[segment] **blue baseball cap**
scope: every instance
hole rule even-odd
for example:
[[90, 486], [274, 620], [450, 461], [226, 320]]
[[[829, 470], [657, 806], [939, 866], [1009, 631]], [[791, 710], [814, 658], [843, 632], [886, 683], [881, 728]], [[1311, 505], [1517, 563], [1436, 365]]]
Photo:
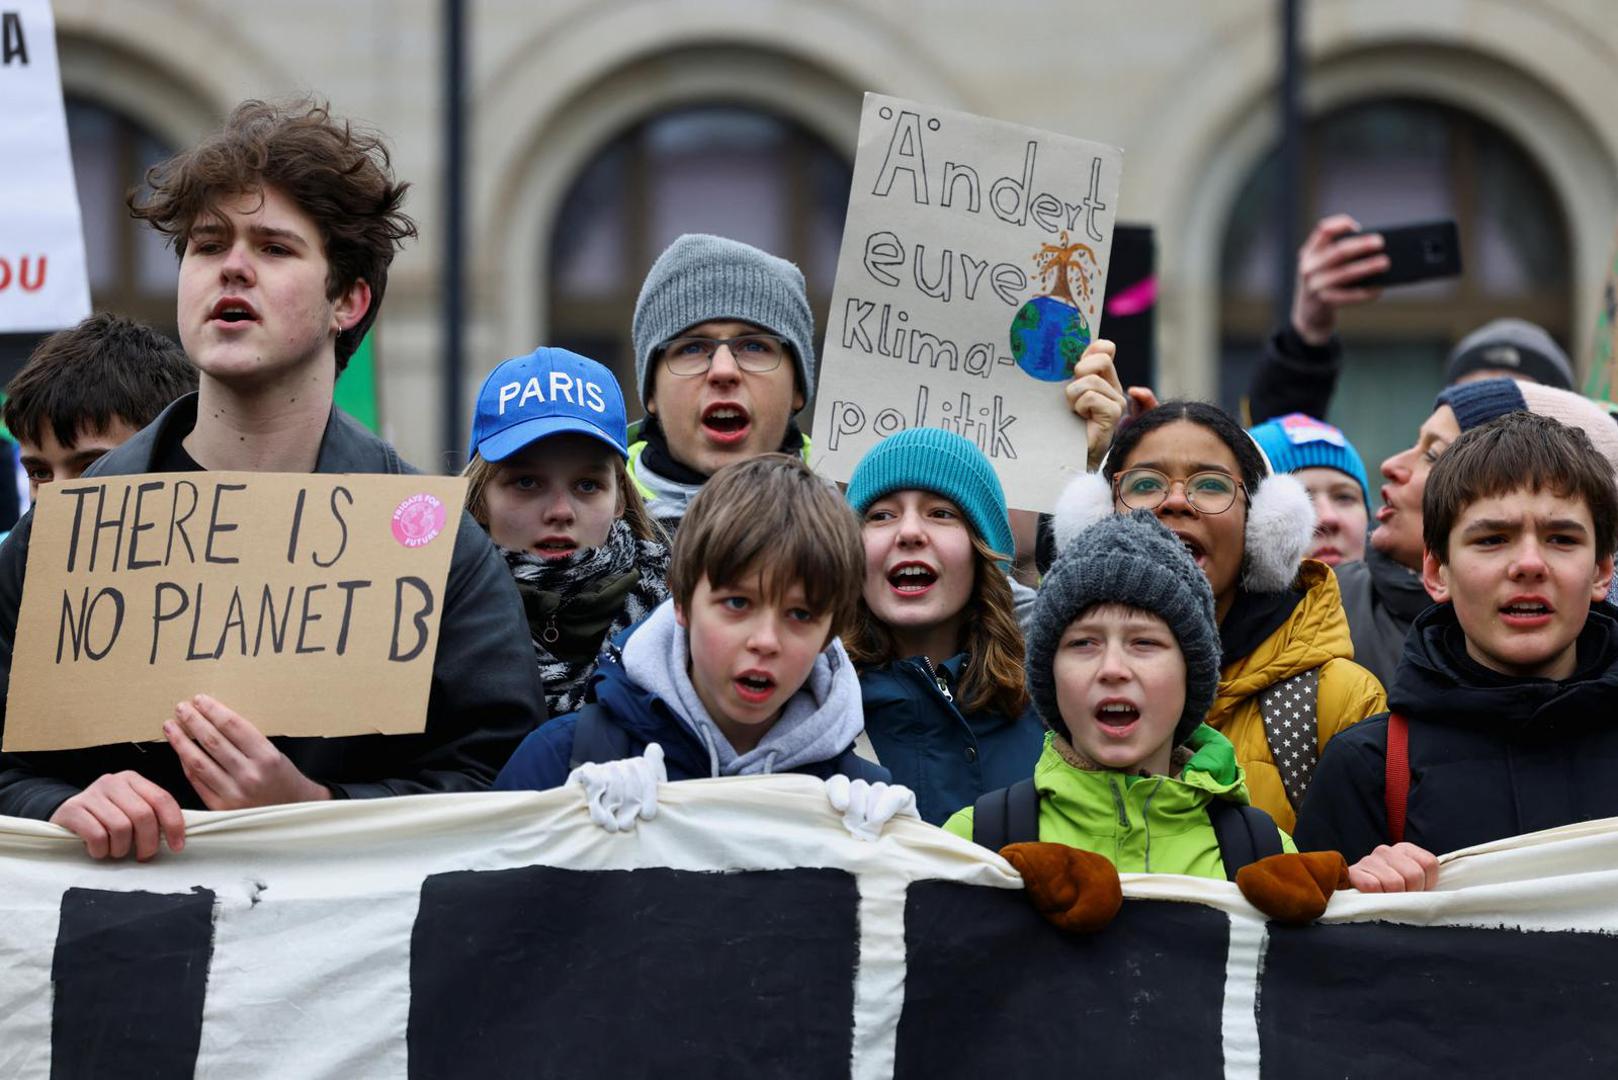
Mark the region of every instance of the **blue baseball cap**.
[[530, 354], [504, 361], [487, 376], [478, 395], [469, 452], [491, 462], [501, 461], [539, 439], [562, 433], [578, 433], [594, 437], [612, 447], [621, 457], [628, 458], [625, 402], [619, 384], [610, 370], [598, 362], [561, 348], [541, 347]]

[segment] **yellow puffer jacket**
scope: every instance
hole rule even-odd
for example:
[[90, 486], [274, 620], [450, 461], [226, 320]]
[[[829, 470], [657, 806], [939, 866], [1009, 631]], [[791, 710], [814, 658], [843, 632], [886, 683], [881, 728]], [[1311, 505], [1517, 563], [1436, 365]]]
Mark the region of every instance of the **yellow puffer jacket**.
[[1375, 676], [1352, 661], [1353, 647], [1335, 576], [1324, 563], [1305, 559], [1296, 582], [1306, 593], [1286, 622], [1248, 655], [1226, 661], [1206, 723], [1225, 735], [1235, 747], [1239, 763], [1245, 771], [1252, 804], [1268, 812], [1284, 832], [1292, 833], [1296, 822], [1295, 808], [1290, 805], [1264, 730], [1258, 695], [1271, 685], [1314, 668], [1320, 669], [1317, 703], [1317, 750], [1323, 754], [1328, 741], [1343, 729], [1387, 709], [1385, 690]]

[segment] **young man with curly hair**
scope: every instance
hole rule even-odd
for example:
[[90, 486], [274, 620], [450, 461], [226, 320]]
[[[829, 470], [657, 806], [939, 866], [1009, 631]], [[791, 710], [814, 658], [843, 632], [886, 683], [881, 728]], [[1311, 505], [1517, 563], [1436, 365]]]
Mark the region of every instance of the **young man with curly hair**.
[[[149, 193], [132, 199], [131, 210], [167, 237], [179, 256], [178, 321], [182, 346], [199, 371], [198, 393], [181, 398], [126, 443], [102, 458], [86, 475], [215, 470], [303, 473], [399, 473], [411, 471], [389, 446], [332, 406], [335, 380], [377, 316], [395, 250], [416, 228], [400, 208], [407, 186], [394, 180], [382, 140], [332, 117], [321, 103], [278, 106], [249, 100], [238, 107], [220, 131], [149, 172]], [[521, 604], [503, 564], [481, 529], [467, 519], [457, 531], [424, 734], [320, 739], [267, 738], [252, 724], [253, 702], [220, 702], [201, 694], [183, 703], [151, 733], [168, 744], [0, 755], [0, 813], [51, 820], [80, 835], [92, 857], [154, 856], [163, 840], [174, 850], [183, 845], [182, 807], [220, 810], [294, 802], [486, 788], [517, 743], [544, 718], [541, 687], [532, 661]], [[26, 518], [0, 552], [0, 683], [8, 678], [32, 521]]]

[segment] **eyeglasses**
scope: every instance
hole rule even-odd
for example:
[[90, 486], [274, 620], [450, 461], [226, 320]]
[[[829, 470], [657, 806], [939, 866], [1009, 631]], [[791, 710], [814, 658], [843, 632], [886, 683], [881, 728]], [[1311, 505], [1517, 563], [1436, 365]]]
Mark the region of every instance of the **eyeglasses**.
[[1175, 481], [1160, 471], [1148, 468], [1134, 468], [1119, 474], [1114, 478], [1114, 496], [1128, 508], [1153, 510], [1162, 505], [1169, 495], [1175, 483], [1181, 483], [1185, 499], [1197, 511], [1208, 514], [1221, 514], [1232, 506], [1239, 492], [1245, 491], [1242, 484], [1226, 473], [1215, 471], [1204, 471], [1193, 474], [1183, 481]]
[[661, 351], [663, 362], [672, 375], [690, 377], [708, 373], [719, 346], [729, 346], [735, 364], [744, 372], [762, 374], [778, 369], [785, 355], [787, 340], [774, 334], [754, 333], [727, 338], [692, 336], [674, 338], [663, 345]]

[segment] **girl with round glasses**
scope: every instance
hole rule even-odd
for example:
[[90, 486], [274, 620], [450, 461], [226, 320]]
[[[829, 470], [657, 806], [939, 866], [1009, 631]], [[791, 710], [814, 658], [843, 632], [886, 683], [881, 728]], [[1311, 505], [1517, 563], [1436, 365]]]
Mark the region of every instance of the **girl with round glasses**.
[[1205, 721], [1230, 739], [1245, 770], [1251, 799], [1289, 832], [1319, 754], [1338, 731], [1386, 708], [1384, 691], [1375, 677], [1352, 661], [1352, 645], [1335, 577], [1325, 564], [1303, 558], [1311, 543], [1315, 521], [1307, 491], [1290, 475], [1273, 475], [1259, 446], [1222, 409], [1200, 402], [1167, 402], [1146, 412], [1119, 432], [1099, 472], [1081, 478], [1068, 488], [1056, 515], [1057, 539], [1063, 544], [1090, 523], [1110, 513], [1146, 508], [1178, 537], [1210, 581], [1220, 633], [1222, 664], [1216, 699]]

